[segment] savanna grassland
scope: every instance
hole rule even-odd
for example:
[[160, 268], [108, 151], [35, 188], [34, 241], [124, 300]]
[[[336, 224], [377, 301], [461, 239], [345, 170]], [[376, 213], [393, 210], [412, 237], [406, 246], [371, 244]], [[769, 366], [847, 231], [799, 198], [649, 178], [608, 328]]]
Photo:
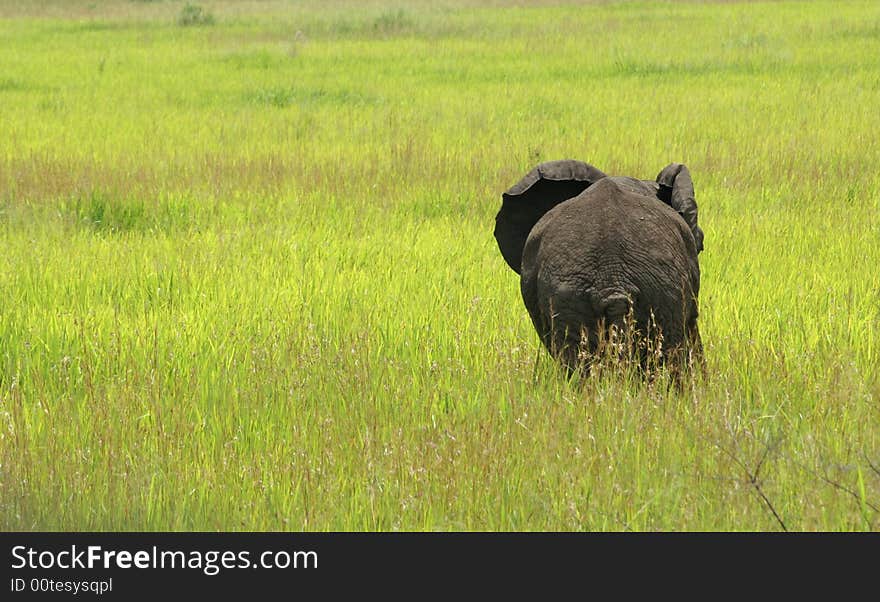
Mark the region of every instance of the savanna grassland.
[[[663, 3], [454, 1], [388, 2], [323, 1], [200, 2], [200, 12], [179, 1], [0, 1], [0, 528], [19, 530], [878, 530], [880, 518], [880, 2]], [[520, 298], [518, 278], [504, 263], [491, 233], [502, 192], [540, 160], [584, 159], [607, 172], [652, 179], [668, 162], [685, 162], [693, 175], [705, 237], [700, 304], [708, 373], [678, 390], [611, 371], [570, 383], [542, 349]]]

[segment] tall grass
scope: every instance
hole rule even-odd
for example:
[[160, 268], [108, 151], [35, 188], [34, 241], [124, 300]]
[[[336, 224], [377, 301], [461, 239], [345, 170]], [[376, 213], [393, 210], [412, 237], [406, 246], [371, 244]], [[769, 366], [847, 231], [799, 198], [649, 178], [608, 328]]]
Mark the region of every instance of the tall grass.
[[[212, 27], [179, 27], [182, 2], [101, 2], [0, 3], [0, 284], [0, 526], [7, 529], [131, 529], [876, 530], [880, 524], [880, 134], [880, 7], [871, 2], [751, 3], [519, 3], [464, 1], [398, 3], [199, 2], [215, 18]], [[502, 261], [491, 233], [502, 192], [538, 161], [566, 157], [585, 159], [608, 172], [651, 178], [670, 161], [685, 161], [693, 174], [704, 232], [700, 323], [709, 374], [679, 391], [610, 374], [570, 383], [542, 350], [519, 296], [517, 276]]]

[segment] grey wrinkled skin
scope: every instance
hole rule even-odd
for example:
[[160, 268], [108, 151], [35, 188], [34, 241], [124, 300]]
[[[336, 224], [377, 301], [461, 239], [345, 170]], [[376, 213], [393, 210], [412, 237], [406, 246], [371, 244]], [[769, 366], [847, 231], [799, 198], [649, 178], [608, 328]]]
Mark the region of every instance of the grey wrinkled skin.
[[[521, 275], [521, 296], [544, 346], [571, 371], [581, 368], [614, 326], [621, 333], [628, 324], [644, 340], [663, 335], [658, 359], [683, 367], [688, 357], [701, 357], [702, 349], [697, 323], [700, 274], [697, 254], [702, 250], [703, 234], [697, 224], [697, 211], [690, 174], [685, 166], [673, 163], [662, 171], [654, 182], [619, 176], [607, 176], [588, 164], [569, 160], [541, 164], [503, 195], [504, 203], [496, 219], [495, 235], [507, 263]], [[642, 348], [640, 359], [644, 366], [646, 350]]]

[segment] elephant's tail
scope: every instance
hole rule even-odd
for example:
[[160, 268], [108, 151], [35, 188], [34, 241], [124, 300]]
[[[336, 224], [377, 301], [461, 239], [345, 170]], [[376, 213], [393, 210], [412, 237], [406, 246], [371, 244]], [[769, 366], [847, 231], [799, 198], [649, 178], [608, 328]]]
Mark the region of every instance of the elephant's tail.
[[626, 318], [632, 307], [632, 300], [630, 296], [624, 292], [616, 290], [604, 291], [600, 294], [597, 306], [599, 318], [604, 320], [606, 326], [615, 325], [622, 329]]
[[599, 292], [578, 290], [567, 286], [559, 286], [549, 297], [549, 304], [540, 308], [542, 324], [535, 323], [540, 331], [552, 336], [552, 343], [548, 338], [548, 347], [553, 354], [565, 349], [575, 351], [585, 343], [591, 352], [595, 351], [601, 340], [605, 340], [613, 325], [621, 332], [625, 331], [627, 317], [632, 311], [632, 297], [619, 289], [606, 289]]

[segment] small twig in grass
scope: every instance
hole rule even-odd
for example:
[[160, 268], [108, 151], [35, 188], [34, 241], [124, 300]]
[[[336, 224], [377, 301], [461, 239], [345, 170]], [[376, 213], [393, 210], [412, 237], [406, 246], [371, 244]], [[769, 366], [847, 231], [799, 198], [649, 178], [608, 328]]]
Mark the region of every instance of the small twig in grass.
[[880, 478], [880, 468], [879, 468], [872, 463], [865, 452], [863, 452], [863, 456], [868, 465], [874, 473], [876, 473]]
[[760, 485], [759, 478], [760, 471], [771, 449], [777, 446], [777, 442], [772, 445], [765, 445], [764, 452], [752, 474], [749, 474], [750, 480], [755, 489], [768, 507], [784, 531], [788, 531], [787, 527], [782, 519], [779, 515]]
[[820, 474], [812, 470], [805, 465], [794, 460], [792, 460], [795, 464], [800, 466], [801, 468], [827, 484], [849, 495], [861, 503], [864, 501], [866, 506], [875, 512], [880, 512], [880, 507], [866, 500], [863, 500], [862, 497], [859, 493], [831, 479], [826, 475]]
[[765, 446], [765, 450], [754, 471], [749, 470], [747, 466], [734, 454], [721, 445], [716, 442], [713, 442], [715, 446], [723, 452], [729, 457], [746, 473], [748, 480], [764, 503], [770, 511], [783, 531], [788, 532], [787, 527], [770, 500], [761, 487], [759, 479], [759, 472], [771, 448], [776, 446]]
[[776, 442], [771, 445], [764, 445], [764, 452], [758, 462], [753, 472], [757, 476], [760, 472], [763, 465], [771, 450], [772, 449], [778, 447], [778, 438]]
[[770, 445], [765, 445], [763, 454], [757, 464], [752, 474], [749, 475], [752, 484], [758, 493], [764, 501], [784, 531], [788, 531], [785, 524], [762, 489], [758, 480], [760, 472], [769, 453], [772, 449], [777, 447], [780, 439], [777, 438], [775, 442]]
[[[880, 507], [866, 500], [863, 500], [861, 495], [857, 492], [833, 480], [825, 474], [820, 474], [799, 461], [789, 454], [784, 454], [785, 457], [795, 465], [813, 476], [838, 490], [843, 492], [849, 495], [859, 502], [864, 502], [866, 506], [875, 512], [880, 512]], [[871, 464], [866, 455], [865, 458], [871, 468], [880, 475], [880, 471], [876, 467]]]
[[762, 489], [757, 479], [757, 475], [753, 476], [750, 475], [751, 483], [759, 495], [765, 503], [779, 524], [783, 531], [788, 531], [788, 530], [784, 522], [775, 509], [771, 502]]
[[[749, 481], [764, 502], [768, 507], [781, 527], [787, 531], [786, 527], [757, 481], [756, 476], [770, 452], [770, 447], [766, 447], [764, 453], [759, 461], [753, 474], [739, 459], [735, 454], [715, 441], [710, 439], [701, 433], [692, 430], [693, 434], [698, 438], [703, 440], [716, 447], [733, 460], [749, 477]], [[860, 503], [864, 502], [865, 506], [876, 513], [880, 513], [880, 507], [876, 504], [866, 500], [857, 492], [833, 480], [829, 477], [818, 473], [790, 454], [782, 452], [782, 456], [793, 464], [814, 477], [842, 492], [847, 494]], [[864, 452], [862, 453], [872, 472], [880, 476], [880, 468], [870, 461]], [[722, 481], [724, 477], [712, 477]], [[753, 434], [748, 435], [757, 441]]]

